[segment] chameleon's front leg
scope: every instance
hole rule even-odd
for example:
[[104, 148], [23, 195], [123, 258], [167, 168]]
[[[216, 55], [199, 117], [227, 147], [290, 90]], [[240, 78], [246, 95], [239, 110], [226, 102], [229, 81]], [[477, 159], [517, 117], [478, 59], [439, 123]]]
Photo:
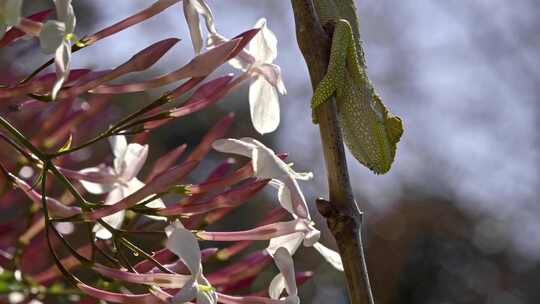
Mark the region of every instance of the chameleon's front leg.
[[[347, 62], [350, 61], [347, 57], [350, 52], [354, 52], [354, 43], [351, 29], [349, 24], [346, 20], [342, 19], [336, 22], [332, 39], [331, 52], [327, 72], [325, 76], [317, 86], [311, 101], [311, 107], [313, 111], [314, 109], [331, 98], [334, 94], [340, 90], [344, 84], [347, 71]], [[318, 123], [316, 116], [313, 112], [312, 118], [314, 123]]]

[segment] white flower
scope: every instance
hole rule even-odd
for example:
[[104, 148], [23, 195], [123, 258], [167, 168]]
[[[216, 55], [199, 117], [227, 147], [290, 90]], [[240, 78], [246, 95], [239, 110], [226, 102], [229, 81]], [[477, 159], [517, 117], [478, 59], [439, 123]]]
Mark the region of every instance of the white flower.
[[55, 83], [51, 92], [51, 98], [54, 100], [66, 79], [67, 79], [69, 75], [71, 52], [71, 42], [74, 38], [73, 32], [76, 24], [76, 20], [73, 8], [71, 4], [71, 0], [54, 0], [55, 3], [58, 21], [50, 20], [44, 24], [39, 36], [42, 49], [47, 54], [55, 53], [55, 61], [56, 71], [58, 79]]
[[[250, 111], [253, 124], [256, 130], [262, 134], [269, 133], [275, 131], [279, 125], [280, 121], [280, 113], [278, 92], [284, 96], [287, 92], [282, 79], [280, 66], [273, 64], [277, 56], [277, 39], [275, 35], [266, 25], [266, 19], [262, 18], [256, 22], [255, 27], [260, 29], [259, 33], [251, 40], [247, 50], [243, 50], [237, 57], [229, 61], [232, 66], [249, 74], [252, 78], [249, 90], [249, 95]], [[211, 33], [208, 42], [209, 47], [213, 47], [227, 40], [217, 33]]]
[[195, 53], [198, 55], [201, 51], [203, 43], [203, 39], [201, 33], [199, 21], [199, 14], [203, 16], [205, 20], [206, 26], [210, 33], [216, 33], [213, 15], [211, 10], [204, 0], [183, 0], [183, 9], [185, 18], [188, 25], [191, 38]]
[[291, 213], [294, 218], [300, 218], [311, 222], [310, 227], [310, 232], [306, 233], [302, 232], [298, 232], [271, 239], [267, 249], [270, 254], [274, 255], [277, 249], [281, 247], [286, 248], [292, 256], [302, 243], [308, 247], [312, 246], [333, 266], [337, 269], [343, 271], [343, 266], [339, 254], [319, 243], [320, 231], [315, 228], [310, 216], [308, 207], [303, 194], [296, 180], [308, 180], [313, 177], [312, 173], [300, 173], [296, 172], [282, 160], [270, 149], [255, 139], [249, 138], [243, 138], [239, 140], [235, 139], [222, 139], [218, 140], [213, 143], [213, 148], [221, 152], [230, 153], [246, 156], [252, 158], [252, 164], [255, 177], [263, 179], [272, 179], [270, 184], [278, 188], [278, 198], [282, 207]]
[[12, 26], [18, 24], [21, 14], [22, 0], [0, 0], [0, 40], [4, 36], [5, 32]]
[[[112, 136], [110, 141], [114, 156], [113, 167], [103, 166], [87, 168], [80, 171], [80, 173], [100, 173], [105, 177], [103, 182], [99, 183], [91, 182], [83, 180], [80, 181], [87, 191], [94, 194], [99, 194], [108, 193], [104, 204], [111, 205], [119, 201], [135, 192], [144, 186], [143, 182], [136, 178], [137, 175], [145, 163], [148, 153], [148, 145], [142, 145], [134, 143], [128, 145], [124, 136]], [[120, 211], [103, 218], [110, 226], [117, 228], [121, 226], [125, 215], [125, 211]], [[94, 228], [97, 237], [101, 239], [106, 239], [111, 238], [112, 234], [98, 223]], [[146, 205], [149, 207], [157, 208], [166, 207], [161, 199], [157, 199]]]
[[292, 256], [302, 243], [307, 247], [312, 247], [318, 251], [324, 259], [336, 269], [340, 271], [344, 270], [341, 258], [339, 254], [321, 244], [318, 240], [320, 237], [320, 231], [313, 227], [313, 231], [307, 234], [299, 232], [274, 238], [270, 240], [267, 250], [272, 256], [275, 256], [276, 252], [279, 248], [285, 248]]
[[192, 280], [185, 285], [172, 299], [172, 303], [185, 303], [195, 298], [197, 304], [217, 304], [217, 295], [214, 288], [210, 284], [203, 274], [201, 260], [201, 251], [195, 236], [188, 230], [184, 228], [181, 222], [177, 221], [166, 228], [166, 232], [168, 237], [166, 247], [180, 258], [189, 270], [192, 276]]
[[231, 153], [245, 156], [252, 159], [252, 164], [255, 177], [262, 179], [273, 179], [270, 184], [278, 188], [279, 198], [282, 207], [291, 213], [301, 218], [310, 219], [310, 216], [304, 196], [296, 180], [308, 180], [313, 177], [312, 173], [297, 173], [271, 150], [263, 144], [256, 140], [251, 138], [243, 138], [241, 139], [221, 139], [214, 142], [212, 146], [216, 150], [226, 153]]
[[281, 299], [286, 304], [297, 304], [301, 302], [297, 294], [298, 292], [294, 270], [294, 265], [292, 257], [288, 250], [284, 248], [278, 248], [273, 257], [277, 267], [280, 271], [280, 274], [276, 275], [269, 285], [269, 296], [273, 299], [280, 299], [281, 293], [286, 289], [288, 297]]

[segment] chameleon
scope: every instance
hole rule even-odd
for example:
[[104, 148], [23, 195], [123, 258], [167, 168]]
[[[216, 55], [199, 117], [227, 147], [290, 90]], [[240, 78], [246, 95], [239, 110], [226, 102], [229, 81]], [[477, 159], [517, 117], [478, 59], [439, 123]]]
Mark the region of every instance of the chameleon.
[[392, 114], [384, 104], [374, 88], [368, 77], [364, 53], [361, 44], [358, 21], [354, 0], [314, 0], [316, 12], [322, 25], [331, 25], [334, 29], [332, 37], [330, 58], [326, 74], [315, 89], [311, 102], [311, 107], [313, 111], [313, 123], [318, 123], [314, 110], [320, 105], [330, 100], [332, 96], [335, 96], [338, 120], [346, 146], [357, 160], [376, 174], [383, 174], [389, 171], [394, 160], [398, 143], [403, 133], [403, 126], [401, 118]]

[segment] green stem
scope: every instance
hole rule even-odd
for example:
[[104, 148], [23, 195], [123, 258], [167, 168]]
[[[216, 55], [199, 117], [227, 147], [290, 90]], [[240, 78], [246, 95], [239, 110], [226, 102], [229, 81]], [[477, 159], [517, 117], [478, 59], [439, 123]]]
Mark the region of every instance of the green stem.
[[36, 147], [21, 133], [12, 125], [6, 120], [2, 117], [0, 115], [0, 124], [3, 127], [11, 134], [24, 146], [33, 153], [37, 157], [42, 160], [47, 160], [47, 157]]
[[142, 122], [146, 122], [145, 119], [136, 121], [130, 124], [127, 124], [139, 116], [161, 105], [170, 101], [169, 95], [163, 95], [155, 101], [144, 107], [135, 112], [128, 115], [117, 122], [106, 131], [95, 137], [80, 145], [66, 150], [60, 151], [50, 155], [51, 159], [56, 157], [74, 152], [80, 150], [93, 144], [101, 140], [110, 136], [114, 135], [122, 129], [125, 129]]
[[[54, 63], [55, 59], [51, 58], [46, 62], [39, 67], [26, 77], [22, 80], [19, 83], [19, 85], [23, 84], [29, 81], [35, 77], [38, 74], [49, 66]], [[71, 52], [72, 54], [84, 48], [89, 45], [80, 46], [80, 44], [79, 43], [75, 43], [71, 48]], [[81, 42], [84, 38], [80, 40]]]

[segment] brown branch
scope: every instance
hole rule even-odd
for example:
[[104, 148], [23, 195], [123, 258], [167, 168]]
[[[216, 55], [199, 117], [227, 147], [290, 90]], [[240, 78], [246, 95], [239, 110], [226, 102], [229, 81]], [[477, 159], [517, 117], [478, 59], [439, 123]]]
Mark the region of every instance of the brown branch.
[[[362, 242], [361, 234], [362, 214], [354, 199], [350, 183], [341, 132], [338, 124], [335, 101], [321, 104], [315, 111], [318, 120], [328, 179], [330, 203], [321, 199], [317, 200], [317, 205], [321, 214], [327, 219], [327, 223], [335, 238], [344, 264], [344, 269], [348, 284], [349, 299], [352, 304], [374, 303], [370, 285]], [[311, 0], [291, 0], [295, 18], [297, 40], [309, 70], [312, 85], [314, 89], [322, 79], [326, 73], [330, 52], [331, 40], [318, 20]]]

